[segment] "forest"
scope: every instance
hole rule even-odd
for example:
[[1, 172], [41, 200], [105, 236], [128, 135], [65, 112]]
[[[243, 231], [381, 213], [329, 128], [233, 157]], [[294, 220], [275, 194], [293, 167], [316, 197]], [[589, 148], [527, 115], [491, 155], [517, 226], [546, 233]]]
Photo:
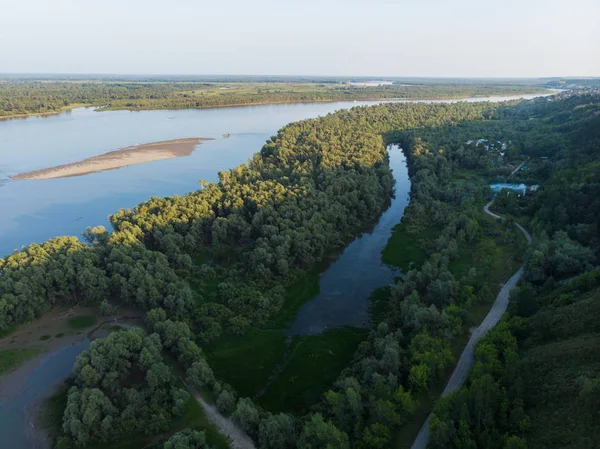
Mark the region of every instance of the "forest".
[[276, 81], [272, 82], [231, 82], [226, 79], [220, 82], [212, 80], [195, 82], [185, 81], [144, 82], [136, 81], [90, 81], [10, 79], [0, 80], [0, 118], [38, 114], [58, 113], [79, 106], [98, 106], [99, 110], [118, 109], [135, 110], [205, 108], [272, 103], [389, 99], [437, 99], [500, 95], [515, 95], [545, 92], [544, 88], [530, 85], [508, 84], [463, 84], [393, 85], [365, 88], [343, 83], [299, 81], [291, 82]]
[[[59, 237], [0, 259], [0, 330], [36, 318], [58, 303], [99, 303], [106, 299], [146, 310], [144, 331], [119, 331], [96, 343], [77, 360], [57, 446], [63, 449], [110, 441], [109, 427], [117, 436], [132, 432], [166, 433], [190, 399], [183, 383], [203, 392], [262, 448], [378, 448], [410, 446], [412, 427], [435, 406], [430, 447], [543, 447], [538, 438], [548, 427], [544, 407], [557, 391], [527, 392], [536, 375], [552, 374], [551, 355], [576, 346], [570, 357], [582, 357], [569, 387], [578, 392], [560, 411], [566, 414], [574, 408], [597, 412], [598, 364], [589, 361], [598, 330], [590, 318], [577, 328], [556, 322], [583, 317], [583, 304], [591, 311], [597, 304], [599, 241], [598, 151], [600, 98], [584, 94], [505, 103], [393, 104], [355, 108], [283, 127], [248, 163], [219, 174], [219, 183], [201, 183], [202, 189], [181, 197], [154, 198], [111, 216], [112, 233], [100, 227], [85, 230], [84, 243], [73, 237]], [[316, 266], [376, 218], [394, 190], [385, 147], [398, 142], [406, 154], [411, 182], [411, 202], [383, 254], [383, 261], [401, 268], [406, 276], [373, 296], [371, 325], [352, 349], [347, 365], [325, 384], [317, 386], [317, 400], [284, 409], [263, 397], [243, 397], [249, 380], [281, 334], [269, 324], [298, 309], [293, 287], [308, 279]], [[465, 387], [439, 402], [437, 389], [451, 370], [465, 336], [521, 259], [526, 263], [524, 282], [514, 295], [509, 315], [477, 348], [475, 366]], [[493, 207], [508, 218], [496, 223], [481, 212], [490, 195], [488, 183], [509, 179], [512, 164], [529, 157], [531, 171], [517, 174], [523, 181], [540, 183], [544, 188], [532, 197], [500, 194]], [[254, 341], [256, 335], [269, 335], [265, 351], [245, 367], [245, 380], [232, 376], [215, 354], [224, 342]], [[556, 416], [556, 446], [593, 447], [597, 424], [590, 417], [572, 434]], [[159, 444], [169, 447], [206, 447], [206, 436], [198, 429], [179, 430]], [[516, 142], [502, 159], [481, 147], [465, 144], [469, 139], [484, 136]], [[515, 220], [530, 229], [535, 241], [528, 249], [514, 226]]]

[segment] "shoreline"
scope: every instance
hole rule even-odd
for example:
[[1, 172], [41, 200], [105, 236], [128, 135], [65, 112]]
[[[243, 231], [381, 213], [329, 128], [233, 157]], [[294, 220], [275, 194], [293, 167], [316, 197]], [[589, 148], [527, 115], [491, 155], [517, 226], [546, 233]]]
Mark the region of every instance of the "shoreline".
[[[77, 357], [95, 338], [102, 338], [112, 331], [111, 326], [117, 326], [125, 328], [136, 327], [136, 323], [143, 318], [135, 311], [126, 309], [123, 314], [103, 318], [98, 322], [79, 332], [73, 332], [60, 338], [54, 338], [42, 343], [37, 343], [35, 337], [31, 342], [25, 343], [24, 347], [44, 345], [43, 349], [36, 356], [0, 375], [0, 405], [9, 404], [24, 394], [28, 394], [30, 398], [25, 402], [17, 402], [15, 411], [23, 417], [22, 433], [32, 449], [51, 449], [52, 443], [48, 429], [45, 425], [45, 405], [47, 400], [63, 386], [71, 371], [73, 363], [70, 359], [65, 373], [59, 375], [55, 374], [56, 368], [64, 366], [64, 358]], [[19, 332], [29, 335], [28, 328], [33, 330], [41, 324], [45, 329], [37, 330], [37, 334], [50, 331], [48, 327], [64, 321], [71, 316], [72, 309], [59, 309], [54, 311], [55, 316], [46, 317], [20, 326]], [[35, 387], [31, 392], [32, 376], [37, 376], [44, 365], [50, 371], [52, 380], [40, 390]], [[0, 342], [1, 346], [12, 347], [8, 341], [11, 337], [6, 337]], [[88, 308], [78, 311], [87, 313]]]
[[470, 98], [486, 98], [509, 97], [521, 98], [532, 95], [537, 96], [548, 96], [560, 92], [555, 89], [545, 89], [546, 92], [529, 92], [521, 94], [470, 95], [449, 97], [443, 98], [439, 97], [423, 98], [415, 98], [411, 97], [403, 98], [392, 98], [370, 97], [347, 99], [341, 98], [339, 99], [276, 101], [241, 103], [217, 105], [208, 105], [199, 107], [163, 108], [131, 109], [132, 108], [106, 107], [101, 105], [87, 104], [81, 104], [71, 105], [66, 107], [60, 111], [20, 114], [8, 116], [0, 116], [0, 120], [20, 119], [56, 115], [78, 108], [86, 108], [93, 107], [97, 112], [110, 111], [149, 111], [160, 110], [211, 109], [250, 106], [290, 104], [323, 103], [363, 101], [408, 101], [412, 102], [417, 101], [439, 101], [462, 100]]
[[194, 152], [196, 146], [206, 141], [215, 139], [207, 138], [184, 138], [131, 146], [112, 151], [77, 162], [22, 173], [9, 177], [14, 180], [35, 180], [52, 179], [81, 176], [108, 170], [113, 170], [142, 163], [188, 156]]

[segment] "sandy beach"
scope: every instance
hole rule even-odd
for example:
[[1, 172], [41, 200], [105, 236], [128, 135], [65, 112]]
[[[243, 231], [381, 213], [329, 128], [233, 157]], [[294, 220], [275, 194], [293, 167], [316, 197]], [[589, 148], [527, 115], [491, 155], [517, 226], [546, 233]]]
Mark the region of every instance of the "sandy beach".
[[81, 176], [102, 171], [112, 170], [141, 163], [187, 156], [193, 152], [196, 145], [211, 139], [205, 138], [185, 138], [132, 146], [89, 158], [82, 161], [44, 169], [22, 173], [11, 178], [17, 180], [39, 180]]

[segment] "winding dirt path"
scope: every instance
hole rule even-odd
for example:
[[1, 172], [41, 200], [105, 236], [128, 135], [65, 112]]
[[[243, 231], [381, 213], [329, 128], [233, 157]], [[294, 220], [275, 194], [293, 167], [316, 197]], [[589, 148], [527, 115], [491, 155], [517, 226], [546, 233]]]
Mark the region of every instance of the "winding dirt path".
[[[442, 398], [457, 390], [463, 385], [474, 362], [474, 349], [479, 340], [500, 321], [508, 305], [510, 291], [516, 286], [523, 272], [523, 265], [517, 271], [504, 285], [500, 291], [489, 312], [481, 324], [472, 331], [471, 335], [449, 380], [442, 394]], [[421, 428], [411, 448], [412, 449], [426, 449], [430, 431], [429, 426], [431, 413]], [[497, 219], [502, 217], [488, 210], [494, 200], [492, 199], [484, 208], [485, 213]], [[515, 224], [524, 234], [529, 245], [531, 242], [531, 236], [522, 226], [517, 223]]]
[[194, 398], [203, 409], [211, 421], [216, 426], [220, 433], [224, 435], [230, 439], [231, 447], [234, 449], [255, 449], [255, 446], [253, 442], [242, 429], [237, 426], [232, 420], [222, 415], [215, 406], [206, 402], [199, 392], [188, 384], [181, 378], [182, 381], [188, 390], [192, 394]]

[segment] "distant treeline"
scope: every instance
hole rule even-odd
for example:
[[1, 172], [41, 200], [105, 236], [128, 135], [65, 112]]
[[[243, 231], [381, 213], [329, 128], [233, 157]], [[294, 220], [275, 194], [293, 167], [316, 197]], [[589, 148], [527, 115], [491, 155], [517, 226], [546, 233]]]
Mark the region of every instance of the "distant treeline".
[[304, 85], [300, 89], [291, 84], [277, 84], [274, 90], [271, 83], [248, 83], [243, 90], [230, 92], [226, 89], [219, 89], [220, 85], [206, 81], [197, 83], [187, 82], [80, 82], [58, 81], [10, 81], [0, 82], [0, 117], [7, 117], [31, 114], [43, 114], [60, 112], [74, 105], [92, 105], [107, 109], [149, 110], [158, 109], [206, 108], [249, 104], [388, 99], [442, 99], [500, 95], [515, 95], [544, 92], [542, 88], [533, 86], [482, 84], [415, 85], [411, 86], [393, 85], [373, 87], [360, 87], [325, 83]]

